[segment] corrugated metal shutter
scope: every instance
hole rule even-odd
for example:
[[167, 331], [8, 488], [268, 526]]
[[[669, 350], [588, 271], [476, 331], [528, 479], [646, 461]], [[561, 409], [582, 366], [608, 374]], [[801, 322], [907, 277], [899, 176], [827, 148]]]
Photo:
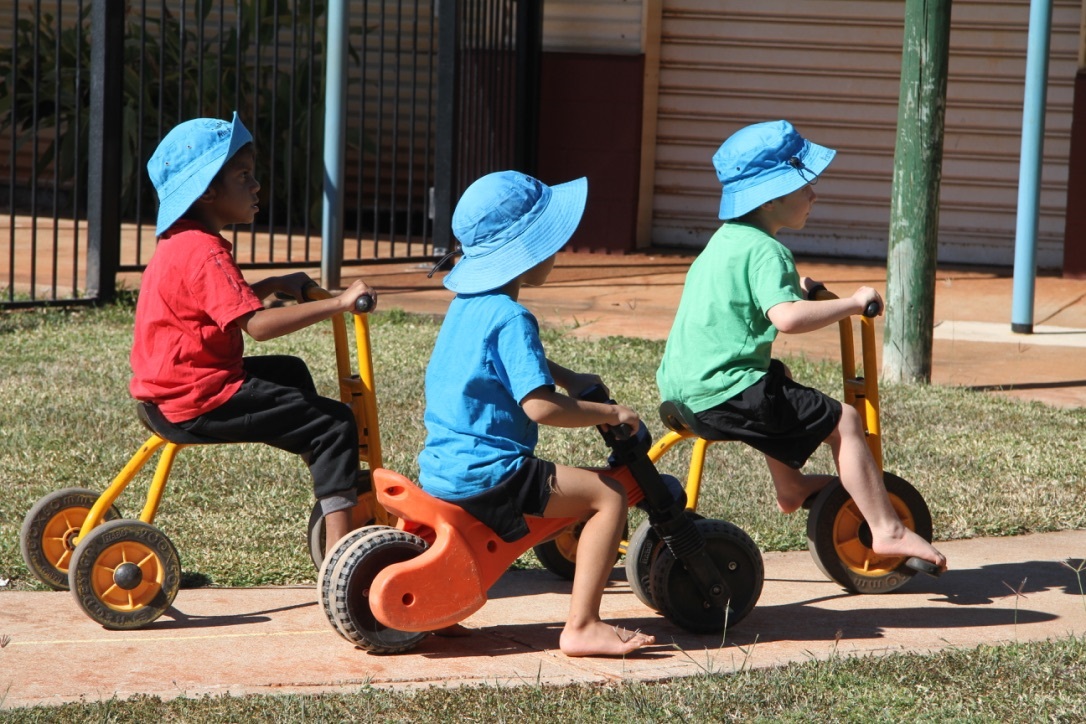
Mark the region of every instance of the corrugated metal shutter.
[[[782, 233], [782, 240], [799, 253], [885, 259], [900, 78], [904, 9], [902, 1], [838, 0], [764, 0], [757, 4], [735, 0], [664, 0], [663, 11], [653, 231], [654, 245], [701, 247], [717, 227], [718, 187], [710, 157], [727, 135], [749, 123], [787, 117], [808, 137], [838, 150], [838, 156], [818, 186], [819, 200], [805, 231]], [[953, 5], [940, 216], [940, 261], [1010, 265], [1013, 260], [1029, 3], [956, 0]], [[1077, 65], [1080, 2], [1062, 0], [1054, 4], [1038, 247], [1038, 265], [1055, 269], [1061, 265], [1073, 83]]]

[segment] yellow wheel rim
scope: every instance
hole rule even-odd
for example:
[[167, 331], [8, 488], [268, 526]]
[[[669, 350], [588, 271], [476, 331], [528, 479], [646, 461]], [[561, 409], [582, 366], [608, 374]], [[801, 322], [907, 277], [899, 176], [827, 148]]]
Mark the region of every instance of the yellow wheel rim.
[[[117, 611], [124, 612], [135, 611], [151, 603], [162, 589], [165, 571], [161, 561], [155, 551], [142, 543], [134, 541], [122, 541], [104, 549], [95, 561], [91, 573], [91, 586], [96, 597], [105, 605]], [[115, 571], [124, 564], [133, 564], [140, 569], [141, 580], [134, 588], [126, 589], [117, 584], [115, 580]]]
[[[837, 514], [833, 528], [833, 542], [836, 553], [840, 561], [854, 573], [860, 576], [883, 577], [897, 569], [905, 561], [903, 556], [882, 556], [874, 552], [870, 546], [871, 535], [868, 526], [852, 499], [849, 499]], [[915, 530], [915, 522], [910, 510], [898, 496], [890, 494], [890, 501], [893, 509], [908, 529]]]
[[67, 572], [74, 546], [71, 542], [78, 534], [90, 511], [90, 508], [73, 507], [61, 510], [48, 521], [43, 528], [41, 539], [41, 549], [44, 556], [58, 571]]
[[566, 560], [575, 561], [579, 540], [580, 526], [566, 530], [556, 537], [553, 542], [557, 550]]

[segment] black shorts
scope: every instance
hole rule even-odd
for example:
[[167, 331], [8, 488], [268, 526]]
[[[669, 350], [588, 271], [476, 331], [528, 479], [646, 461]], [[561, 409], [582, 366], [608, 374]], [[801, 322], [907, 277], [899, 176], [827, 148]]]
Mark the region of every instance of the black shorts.
[[511, 543], [527, 535], [529, 531], [524, 515], [542, 516], [556, 482], [556, 464], [533, 457], [526, 457], [517, 470], [495, 486], [473, 496], [452, 501], [493, 530], [503, 541]]
[[802, 385], [787, 377], [783, 363], [774, 359], [764, 377], [738, 395], [713, 408], [695, 414], [698, 421], [720, 433], [719, 439], [740, 441], [795, 469], [801, 468], [815, 451], [836, 428], [841, 416], [841, 403], [819, 391]]

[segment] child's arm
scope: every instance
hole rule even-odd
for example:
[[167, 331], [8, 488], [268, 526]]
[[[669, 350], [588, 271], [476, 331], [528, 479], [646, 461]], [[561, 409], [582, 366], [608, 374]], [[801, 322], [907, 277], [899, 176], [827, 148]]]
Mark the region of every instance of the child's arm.
[[557, 385], [565, 390], [571, 396], [576, 398], [585, 390], [594, 385], [603, 385], [602, 379], [598, 375], [590, 373], [578, 373], [568, 369], [548, 359], [547, 362], [548, 368]]
[[[780, 332], [794, 334], [809, 332], [816, 330], [855, 314], [861, 314], [870, 302], [877, 301], [881, 305], [881, 297], [875, 289], [865, 286], [860, 288], [850, 297], [820, 301], [812, 301], [806, 300], [781, 303], [770, 308], [767, 314], [768, 318]], [[806, 292], [814, 283], [811, 279], [803, 278], [803, 287]]]
[[524, 397], [520, 403], [528, 417], [537, 423], [557, 427], [585, 427], [599, 425], [613, 426], [625, 424], [636, 430], [639, 425], [639, 415], [633, 410], [621, 405], [590, 402], [573, 398], [553, 390], [546, 386], [540, 386]]
[[309, 275], [303, 272], [296, 272], [285, 275], [271, 277], [249, 284], [255, 294], [261, 301], [274, 294], [281, 294], [289, 296], [300, 302], [304, 300], [301, 292], [305, 286], [314, 282]]
[[[356, 299], [365, 294], [375, 295], [372, 289], [361, 280], [357, 280], [339, 295], [328, 299], [314, 301], [301, 304], [265, 309], [246, 314], [236, 320], [239, 327], [255, 340], [264, 341], [288, 334], [329, 318], [338, 313], [353, 312]], [[273, 286], [296, 275], [289, 275], [258, 282], [253, 288], [259, 297], [262, 290], [266, 295], [278, 290], [293, 295], [288, 282], [284, 288]], [[300, 285], [295, 292], [300, 297]]]

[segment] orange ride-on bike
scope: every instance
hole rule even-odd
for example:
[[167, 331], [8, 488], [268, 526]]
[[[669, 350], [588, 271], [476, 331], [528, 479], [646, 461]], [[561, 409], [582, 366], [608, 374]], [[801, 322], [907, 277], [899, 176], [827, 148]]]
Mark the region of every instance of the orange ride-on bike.
[[[377, 526], [363, 528], [344, 538], [322, 563], [318, 585], [326, 616], [342, 637], [375, 654], [408, 651], [430, 632], [459, 623], [484, 605], [489, 589], [516, 558], [540, 542], [573, 525], [573, 520], [528, 517], [529, 534], [509, 544], [457, 505], [431, 497], [411, 481], [389, 470], [375, 469], [373, 475], [378, 501], [401, 520], [396, 528]], [[600, 430], [613, 453], [607, 475], [623, 484], [631, 505], [639, 505], [649, 512], [649, 522], [662, 544], [652, 562], [650, 571], [657, 609], [678, 626], [696, 633], [718, 633], [742, 620], [753, 610], [762, 590], [764, 571], [760, 552], [752, 540], [738, 527], [723, 520], [693, 519], [685, 513], [685, 493], [676, 479], [660, 475], [647, 454], [648, 448], [641, 437]], [[584, 398], [606, 402], [607, 394], [598, 386]]]

